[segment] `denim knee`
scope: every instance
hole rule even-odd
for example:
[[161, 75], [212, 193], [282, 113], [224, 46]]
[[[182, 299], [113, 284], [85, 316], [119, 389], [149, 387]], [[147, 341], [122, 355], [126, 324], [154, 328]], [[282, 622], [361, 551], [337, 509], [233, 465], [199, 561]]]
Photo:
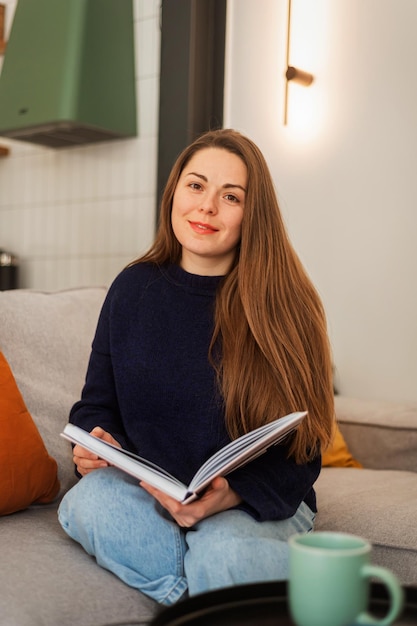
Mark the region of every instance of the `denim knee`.
[[111, 468], [107, 468], [92, 472], [84, 477], [72, 488], [65, 494], [58, 509], [58, 519], [61, 525], [68, 535], [83, 545], [83, 546], [91, 555], [93, 552], [93, 548], [84, 529], [93, 529], [95, 525], [95, 519], [101, 515], [100, 505], [104, 506], [107, 500], [105, 492], [108, 484], [111, 472]]
[[65, 495], [59, 510], [59, 519], [66, 533], [82, 545], [87, 552], [95, 557], [98, 564], [114, 573], [127, 584], [138, 589], [162, 604], [173, 604], [187, 591], [187, 581], [183, 574], [183, 559], [186, 548], [184, 535], [153, 497], [140, 487], [137, 480], [114, 468], [103, 468], [87, 475]]

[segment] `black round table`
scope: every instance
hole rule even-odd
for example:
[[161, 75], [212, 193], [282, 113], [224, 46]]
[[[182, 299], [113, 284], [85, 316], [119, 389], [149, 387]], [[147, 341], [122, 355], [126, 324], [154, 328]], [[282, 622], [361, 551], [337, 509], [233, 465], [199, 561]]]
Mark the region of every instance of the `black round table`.
[[[183, 600], [170, 607], [161, 609], [149, 626], [294, 626], [294, 622], [290, 618], [287, 605], [287, 582], [280, 581], [237, 586], [209, 592]], [[401, 617], [395, 622], [395, 626], [417, 626], [417, 587], [405, 587], [405, 606]], [[386, 614], [388, 603], [385, 587], [378, 583], [372, 583], [370, 609], [375, 616], [381, 617]]]

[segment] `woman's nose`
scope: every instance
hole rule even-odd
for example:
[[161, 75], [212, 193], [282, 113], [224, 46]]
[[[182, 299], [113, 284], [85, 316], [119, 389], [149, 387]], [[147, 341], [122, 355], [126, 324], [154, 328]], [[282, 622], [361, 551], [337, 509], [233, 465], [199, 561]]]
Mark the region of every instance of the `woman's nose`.
[[199, 208], [200, 211], [209, 214], [213, 214], [217, 213], [217, 205], [216, 198], [212, 195], [211, 194], [204, 197]]

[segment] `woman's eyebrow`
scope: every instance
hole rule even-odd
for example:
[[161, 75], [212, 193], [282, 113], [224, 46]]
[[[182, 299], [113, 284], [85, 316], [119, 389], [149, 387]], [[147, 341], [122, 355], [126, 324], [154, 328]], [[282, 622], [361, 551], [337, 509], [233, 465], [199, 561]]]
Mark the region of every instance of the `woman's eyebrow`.
[[238, 184], [228, 183], [226, 184], [224, 184], [223, 187], [225, 189], [236, 188], [240, 189], [244, 192], [246, 193], [246, 189], [242, 186]]
[[[225, 189], [239, 188], [240, 189], [246, 193], [246, 189], [242, 186], [238, 184], [230, 183], [225, 183], [222, 187]], [[205, 182], [209, 182], [206, 176], [202, 174], [200, 174], [196, 172], [189, 172], [185, 175], [188, 176], [195, 176], [205, 181]]]

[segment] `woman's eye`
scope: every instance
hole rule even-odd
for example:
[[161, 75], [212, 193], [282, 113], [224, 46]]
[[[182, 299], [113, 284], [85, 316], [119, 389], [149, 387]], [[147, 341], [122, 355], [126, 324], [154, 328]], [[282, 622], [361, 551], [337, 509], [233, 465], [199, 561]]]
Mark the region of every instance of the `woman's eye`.
[[190, 183], [190, 185], [189, 185], [191, 189], [195, 190], [199, 190], [201, 189], [201, 185], [198, 183]]
[[225, 197], [226, 200], [230, 202], [237, 202], [239, 201], [237, 197], [235, 195], [231, 194], [227, 194]]

